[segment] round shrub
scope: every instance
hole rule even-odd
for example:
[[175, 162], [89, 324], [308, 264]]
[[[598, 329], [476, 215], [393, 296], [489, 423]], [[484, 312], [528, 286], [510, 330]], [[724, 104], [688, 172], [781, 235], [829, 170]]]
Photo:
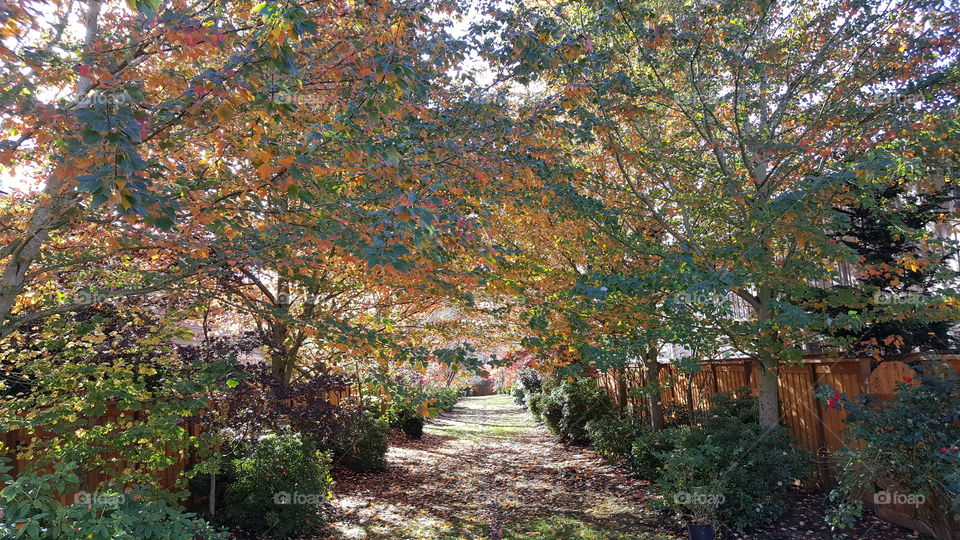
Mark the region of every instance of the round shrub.
[[655, 431], [647, 429], [641, 430], [631, 442], [629, 453], [626, 463], [628, 469], [641, 478], [651, 480], [657, 479], [660, 475], [664, 462], [664, 456], [677, 449], [679, 433], [686, 428], [668, 428], [663, 430]]
[[540, 402], [541, 412], [540, 417], [545, 425], [552, 434], [561, 435], [561, 429], [560, 425], [563, 418], [563, 408], [561, 402], [552, 394], [544, 394]]
[[459, 401], [464, 397], [465, 393], [462, 389], [456, 388], [435, 388], [426, 390], [426, 394], [432, 401], [431, 406], [441, 412], [444, 412], [453, 409]]
[[526, 405], [526, 395], [522, 386], [518, 384], [513, 387], [512, 392], [511, 392], [514, 399], [515, 404], [522, 406]]
[[543, 409], [546, 402], [546, 395], [539, 393], [530, 394], [527, 400], [527, 406], [533, 417], [539, 421], [543, 421]]
[[390, 427], [400, 430], [407, 435], [414, 438], [420, 439], [423, 433], [424, 419], [411, 403], [398, 401], [394, 401], [388, 409], [386, 414]]
[[587, 421], [601, 418], [612, 413], [613, 408], [604, 390], [598, 387], [593, 378], [584, 378], [565, 382], [553, 392], [562, 407], [562, 415], [559, 425], [559, 431], [562, 438], [567, 442], [574, 444], [589, 444], [589, 438], [585, 428]]
[[519, 372], [517, 380], [518, 382], [518, 386], [522, 387], [528, 394], [540, 393], [543, 389], [543, 377], [537, 370], [530, 368], [525, 368]]
[[715, 520], [738, 529], [749, 528], [770, 523], [779, 518], [785, 508], [786, 495], [792, 483], [809, 475], [811, 464], [804, 453], [792, 447], [788, 432], [782, 426], [772, 429], [761, 427], [756, 421], [756, 400], [747, 396], [736, 400], [732, 394], [716, 395], [713, 408], [702, 416], [706, 417], [700, 426], [678, 430], [674, 439], [676, 449], [663, 455], [663, 464], [657, 481], [663, 492], [663, 504], [677, 512]]
[[365, 411], [351, 413], [344, 418], [343, 429], [337, 438], [333, 440], [329, 446], [333, 452], [335, 464], [344, 466], [355, 472], [370, 472], [384, 469], [386, 465], [385, 455], [389, 445], [389, 425], [384, 421], [375, 417], [372, 413]]
[[322, 506], [330, 494], [331, 483], [329, 454], [316, 450], [313, 445], [294, 434], [281, 433], [269, 435], [243, 449], [240, 456], [230, 461], [230, 480], [225, 493], [225, 510], [221, 515], [225, 524], [239, 527], [259, 537], [284, 538], [304, 533], [322, 522]]
[[633, 440], [645, 429], [637, 418], [631, 415], [609, 415], [601, 418], [588, 421], [585, 425], [585, 429], [590, 440], [591, 447], [606, 459], [617, 461], [627, 458], [630, 454]]
[[422, 438], [425, 421], [421, 416], [408, 416], [400, 421], [399, 427], [403, 433], [410, 437], [417, 439]]

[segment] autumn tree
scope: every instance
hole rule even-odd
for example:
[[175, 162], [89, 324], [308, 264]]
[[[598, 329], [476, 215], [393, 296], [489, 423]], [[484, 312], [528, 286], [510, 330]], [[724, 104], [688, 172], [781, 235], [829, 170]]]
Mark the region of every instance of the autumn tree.
[[[732, 1], [686, 3], [600, 0], [556, 3], [548, 7], [526, 4], [495, 14], [504, 24], [498, 61], [509, 66], [517, 80], [546, 84], [552, 91], [530, 113], [535, 120], [563, 126], [573, 138], [571, 159], [585, 172], [555, 182], [564, 197], [600, 194], [601, 205], [639, 223], [657, 222], [674, 259], [694, 267], [708, 287], [724, 289], [749, 308], [749, 316], [718, 319], [729, 346], [756, 359], [759, 366], [761, 424], [778, 424], [777, 367], [783, 362], [799, 360], [802, 346], [834, 329], [862, 325], [859, 311], [829, 318], [806, 312], [799, 304], [816, 282], [834, 282], [839, 263], [857, 261], [853, 250], [832, 241], [827, 231], [845, 230], [848, 218], [833, 210], [851, 198], [850, 181], [870, 177], [872, 153], [885, 141], [936, 129], [943, 116], [927, 114], [942, 101], [920, 99], [913, 108], [891, 106], [899, 96], [920, 92], [940, 97], [951, 95], [955, 61], [957, 12], [939, 2], [794, 2], [779, 4]], [[602, 228], [630, 250], [636, 249], [635, 233], [622, 223], [619, 228]], [[940, 143], [937, 160], [956, 159], [953, 143]], [[919, 157], [915, 166], [934, 172], [930, 155]]]
[[[5, 66], [13, 85], [7, 96], [5, 163], [24, 175], [58, 170], [41, 195], [4, 199], [3, 257], [9, 276], [3, 283], [2, 330], [8, 334], [27, 321], [123, 296], [174, 291], [181, 304], [187, 293], [201, 305], [215, 297], [251, 317], [260, 328], [278, 379], [289, 381], [304, 344], [322, 342], [357, 351], [385, 346], [383, 330], [394, 320], [436, 305], [440, 296], [462, 294], [463, 274], [480, 256], [471, 246], [483, 202], [495, 196], [502, 178], [497, 159], [500, 129], [495, 103], [477, 97], [453, 69], [463, 58], [465, 45], [447, 35], [444, 22], [457, 6], [442, 2], [209, 4], [205, 6], [136, 4], [137, 9], [88, 3], [84, 33], [68, 24], [71, 8], [65, 5], [39, 21], [62, 20], [63, 26], [29, 26], [31, 3], [9, 20], [19, 48]], [[65, 80], [75, 80], [81, 89], [73, 99], [42, 103]], [[55, 41], [82, 40], [82, 55], [57, 57]], [[21, 69], [28, 58], [35, 70]], [[109, 43], [130, 43], [118, 50]]]

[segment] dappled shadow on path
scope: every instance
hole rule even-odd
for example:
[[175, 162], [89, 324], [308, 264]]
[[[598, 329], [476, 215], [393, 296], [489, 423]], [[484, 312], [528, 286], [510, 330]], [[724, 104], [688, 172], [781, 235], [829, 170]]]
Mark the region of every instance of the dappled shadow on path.
[[513, 404], [509, 395], [462, 399], [457, 408], [429, 423], [421, 440], [398, 439], [388, 455], [390, 465], [385, 473], [362, 475], [337, 470], [333, 516], [325, 536], [342, 538], [673, 538], [658, 531], [657, 519], [642, 507], [647, 494], [646, 483], [632, 478], [585, 449], [567, 447], [559, 443], [523, 409]]

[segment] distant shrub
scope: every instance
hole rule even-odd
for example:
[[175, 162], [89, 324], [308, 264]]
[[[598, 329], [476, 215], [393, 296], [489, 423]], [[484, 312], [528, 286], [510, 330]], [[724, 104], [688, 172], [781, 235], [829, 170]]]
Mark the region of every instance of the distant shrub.
[[544, 424], [550, 432], [556, 435], [561, 435], [561, 422], [563, 418], [563, 407], [560, 401], [552, 394], [543, 394], [540, 400], [540, 408], [541, 412], [540, 417]]
[[423, 433], [424, 417], [418, 412], [413, 404], [409, 402], [398, 400], [394, 400], [387, 409], [386, 418], [391, 428], [398, 429], [407, 435], [414, 438], [421, 438]]
[[284, 538], [303, 533], [319, 525], [322, 520], [322, 506], [329, 496], [331, 483], [329, 454], [320, 451], [299, 436], [287, 433], [266, 436], [244, 448], [240, 456], [230, 461], [229, 481], [225, 494], [225, 510], [221, 515], [224, 522], [262, 537]]
[[601, 418], [612, 413], [613, 409], [612, 405], [604, 390], [598, 387], [593, 378], [582, 378], [571, 381], [565, 381], [556, 389], [552, 393], [562, 408], [562, 414], [558, 426], [560, 435], [564, 441], [574, 444], [589, 444], [589, 438], [585, 428], [587, 422]]
[[644, 431], [644, 426], [635, 416], [616, 414], [588, 421], [584, 426], [592, 448], [605, 458], [614, 461], [625, 460], [630, 454], [634, 439]]
[[526, 393], [521, 385], [517, 384], [512, 388], [511, 395], [513, 396], [515, 404], [522, 406], [526, 405]]
[[535, 394], [531, 394], [527, 401], [527, 406], [533, 417], [539, 421], [543, 421], [544, 406], [545, 406], [548, 395], [539, 393]]
[[518, 373], [517, 379], [513, 387], [512, 394], [516, 404], [529, 407], [529, 401], [534, 396], [544, 393], [543, 376], [537, 371], [531, 368], [525, 368]]
[[428, 388], [425, 393], [428, 398], [432, 400], [431, 407], [435, 409], [439, 412], [445, 412], [454, 408], [459, 401], [465, 396], [466, 392], [460, 388]]
[[543, 377], [537, 370], [530, 368], [525, 368], [518, 373], [518, 385], [522, 387], [526, 393], [531, 394], [543, 392]]
[[353, 411], [344, 416], [342, 429], [339, 435], [328, 443], [327, 448], [333, 451], [334, 460], [337, 465], [342, 465], [355, 472], [367, 472], [381, 470], [387, 466], [385, 457], [389, 443], [389, 424], [368, 411]]

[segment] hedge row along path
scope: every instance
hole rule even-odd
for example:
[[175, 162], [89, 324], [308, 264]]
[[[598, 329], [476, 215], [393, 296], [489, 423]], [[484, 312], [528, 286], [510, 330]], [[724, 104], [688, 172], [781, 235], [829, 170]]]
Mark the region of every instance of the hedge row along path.
[[[649, 482], [634, 478], [622, 468], [605, 462], [589, 449], [564, 446], [507, 395], [464, 398], [455, 409], [429, 423], [421, 440], [397, 438], [388, 453], [389, 467], [385, 473], [357, 474], [337, 469], [331, 522], [324, 533], [311, 538], [499, 539], [504, 538], [664, 539], [685, 538], [685, 530], [670, 518], [644, 507], [652, 492]], [[752, 533], [749, 538], [829, 538], [818, 497], [800, 495], [796, 503], [808, 509], [799, 515], [789, 515], [766, 531]], [[909, 532], [869, 518], [861, 528], [843, 538], [904, 538]]]

